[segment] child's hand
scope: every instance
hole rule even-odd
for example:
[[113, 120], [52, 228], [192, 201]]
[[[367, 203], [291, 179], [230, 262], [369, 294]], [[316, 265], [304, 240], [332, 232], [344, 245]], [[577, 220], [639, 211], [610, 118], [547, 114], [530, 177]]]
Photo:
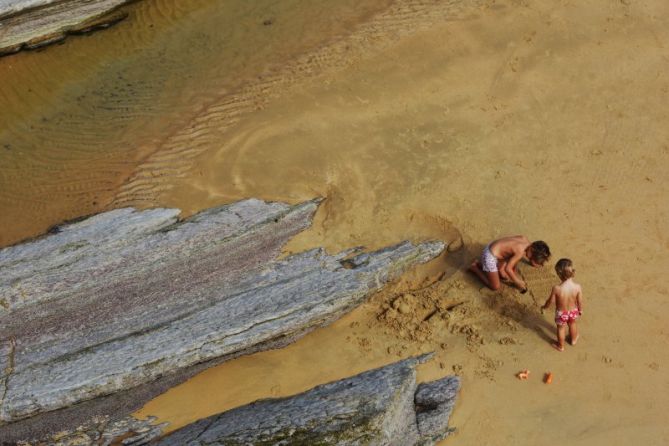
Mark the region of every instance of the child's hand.
[[526, 283], [525, 282], [521, 282], [519, 285], [520, 292], [523, 294], [527, 292], [528, 291], [528, 287]]

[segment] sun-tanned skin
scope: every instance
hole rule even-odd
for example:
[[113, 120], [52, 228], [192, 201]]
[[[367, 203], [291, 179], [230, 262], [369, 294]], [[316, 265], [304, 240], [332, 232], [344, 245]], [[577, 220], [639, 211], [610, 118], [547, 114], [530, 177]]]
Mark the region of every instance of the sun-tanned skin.
[[525, 259], [534, 267], [542, 266], [543, 263], [536, 262], [533, 258], [530, 241], [527, 237], [520, 235], [501, 238], [492, 242], [489, 246], [491, 252], [497, 260], [498, 264], [498, 271], [484, 271], [479, 260], [475, 260], [468, 269], [478, 276], [484, 284], [493, 290], [498, 290], [501, 285], [501, 281], [510, 281], [523, 292], [527, 290], [527, 286], [523, 280], [518, 277], [516, 270], [516, 266], [520, 260]]
[[[549, 297], [543, 306], [541, 307], [542, 311], [548, 308], [555, 303], [556, 310], [564, 312], [567, 311], [578, 310], [578, 314], [582, 314], [582, 291], [581, 286], [573, 281], [572, 278], [568, 278], [559, 285], [554, 286]], [[570, 344], [575, 345], [579, 337], [577, 325], [575, 320], [567, 322], [567, 324], [557, 325], [557, 334], [558, 342], [552, 345], [559, 351], [564, 351], [564, 343], [566, 336], [567, 327], [569, 328]]]

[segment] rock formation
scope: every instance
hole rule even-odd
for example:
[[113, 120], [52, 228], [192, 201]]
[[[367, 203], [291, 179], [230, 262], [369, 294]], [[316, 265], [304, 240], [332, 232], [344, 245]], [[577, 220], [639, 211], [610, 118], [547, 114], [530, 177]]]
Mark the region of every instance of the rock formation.
[[8, 54], [24, 49], [33, 49], [62, 40], [69, 34], [86, 32], [99, 28], [104, 28], [125, 18], [127, 13], [117, 10], [120, 6], [132, 0], [0, 0], [0, 55]]
[[269, 445], [280, 444], [331, 445], [429, 445], [448, 436], [448, 421], [459, 387], [459, 377], [450, 377], [431, 383], [421, 385], [417, 393], [415, 366], [426, 357], [408, 359], [346, 379], [317, 387], [302, 394], [288, 398], [264, 400], [198, 421], [177, 431], [158, 442], [160, 446], [227, 444]]
[[163, 433], [162, 426], [153, 426], [147, 421], [128, 418], [115, 423], [108, 424], [101, 420], [94, 427], [61, 434], [50, 442], [65, 446], [92, 444], [108, 446], [123, 437], [123, 444], [136, 446], [153, 442], [159, 446], [242, 445], [357, 445], [431, 445], [449, 435], [452, 431], [447, 424], [456, 399], [460, 384], [459, 377], [452, 376], [416, 386], [416, 365], [430, 357], [425, 356], [407, 359], [345, 379], [316, 387], [299, 395], [284, 398], [262, 400], [200, 420], [184, 427], [156, 441]]
[[[39, 432], [30, 417], [54, 411], [77, 423], [91, 415], [128, 414], [157, 393], [212, 364], [260, 350], [285, 345], [315, 328], [329, 323], [356, 306], [387, 282], [411, 266], [435, 258], [444, 248], [442, 241], [414, 245], [407, 242], [369, 254], [354, 250], [330, 256], [319, 248], [279, 260], [280, 250], [287, 240], [308, 226], [317, 207], [317, 200], [291, 206], [252, 199], [205, 211], [179, 222], [177, 209], [119, 209], [56, 228], [53, 233], [30, 242], [0, 250], [0, 424], [0, 436]], [[123, 404], [99, 403], [108, 395], [122, 395]], [[53, 425], [54, 418], [39, 423]]]

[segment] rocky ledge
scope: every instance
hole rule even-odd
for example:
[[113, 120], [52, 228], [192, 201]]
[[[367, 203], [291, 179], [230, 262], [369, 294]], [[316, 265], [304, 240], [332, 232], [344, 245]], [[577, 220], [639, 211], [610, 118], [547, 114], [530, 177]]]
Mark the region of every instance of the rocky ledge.
[[346, 379], [317, 387], [302, 394], [289, 398], [264, 400], [198, 421], [175, 432], [158, 442], [159, 446], [200, 446], [216, 444], [225, 445], [397, 445], [430, 445], [445, 438], [450, 432], [448, 422], [459, 388], [459, 378], [453, 376], [416, 386], [416, 366], [424, 357], [408, 359]]
[[107, 27], [125, 18], [127, 14], [117, 8], [133, 0], [0, 0], [0, 56], [13, 53], [23, 49], [32, 49], [63, 40], [67, 34], [85, 33], [95, 29]]
[[249, 445], [419, 445], [431, 445], [447, 437], [452, 431], [448, 424], [460, 385], [459, 377], [452, 376], [416, 386], [416, 365], [430, 357], [425, 355], [420, 357], [407, 359], [345, 379], [316, 387], [299, 395], [278, 399], [266, 399], [200, 420], [163, 437], [165, 425], [151, 425], [151, 420], [136, 420], [130, 417], [110, 425], [105, 419], [72, 432], [62, 432], [45, 443], [61, 446], [94, 445], [109, 446], [113, 444], [133, 445], [156, 444], [160, 446]]
[[123, 418], [158, 393], [209, 366], [245, 354], [286, 345], [315, 328], [335, 320], [410, 267], [438, 256], [445, 247], [442, 242], [404, 243], [371, 253], [353, 250], [330, 256], [320, 248], [279, 259], [281, 248], [292, 236], [309, 226], [319, 202], [311, 201], [294, 206], [251, 199], [209, 210], [179, 222], [177, 209], [119, 209], [61, 226], [40, 239], [0, 250], [0, 437], [17, 439], [75, 427], [94, 415]]

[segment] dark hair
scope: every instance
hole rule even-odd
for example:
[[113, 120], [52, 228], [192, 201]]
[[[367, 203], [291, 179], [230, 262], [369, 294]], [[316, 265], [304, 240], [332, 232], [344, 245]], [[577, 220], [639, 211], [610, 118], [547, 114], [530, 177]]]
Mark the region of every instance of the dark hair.
[[556, 263], [555, 268], [556, 272], [560, 278], [563, 281], [574, 276], [575, 274], [575, 269], [573, 268], [573, 264], [571, 260], [567, 258], [562, 258]]
[[531, 243], [530, 247], [532, 255], [532, 259], [537, 263], [542, 264], [548, 260], [551, 255], [549, 247], [544, 241], [535, 241]]

